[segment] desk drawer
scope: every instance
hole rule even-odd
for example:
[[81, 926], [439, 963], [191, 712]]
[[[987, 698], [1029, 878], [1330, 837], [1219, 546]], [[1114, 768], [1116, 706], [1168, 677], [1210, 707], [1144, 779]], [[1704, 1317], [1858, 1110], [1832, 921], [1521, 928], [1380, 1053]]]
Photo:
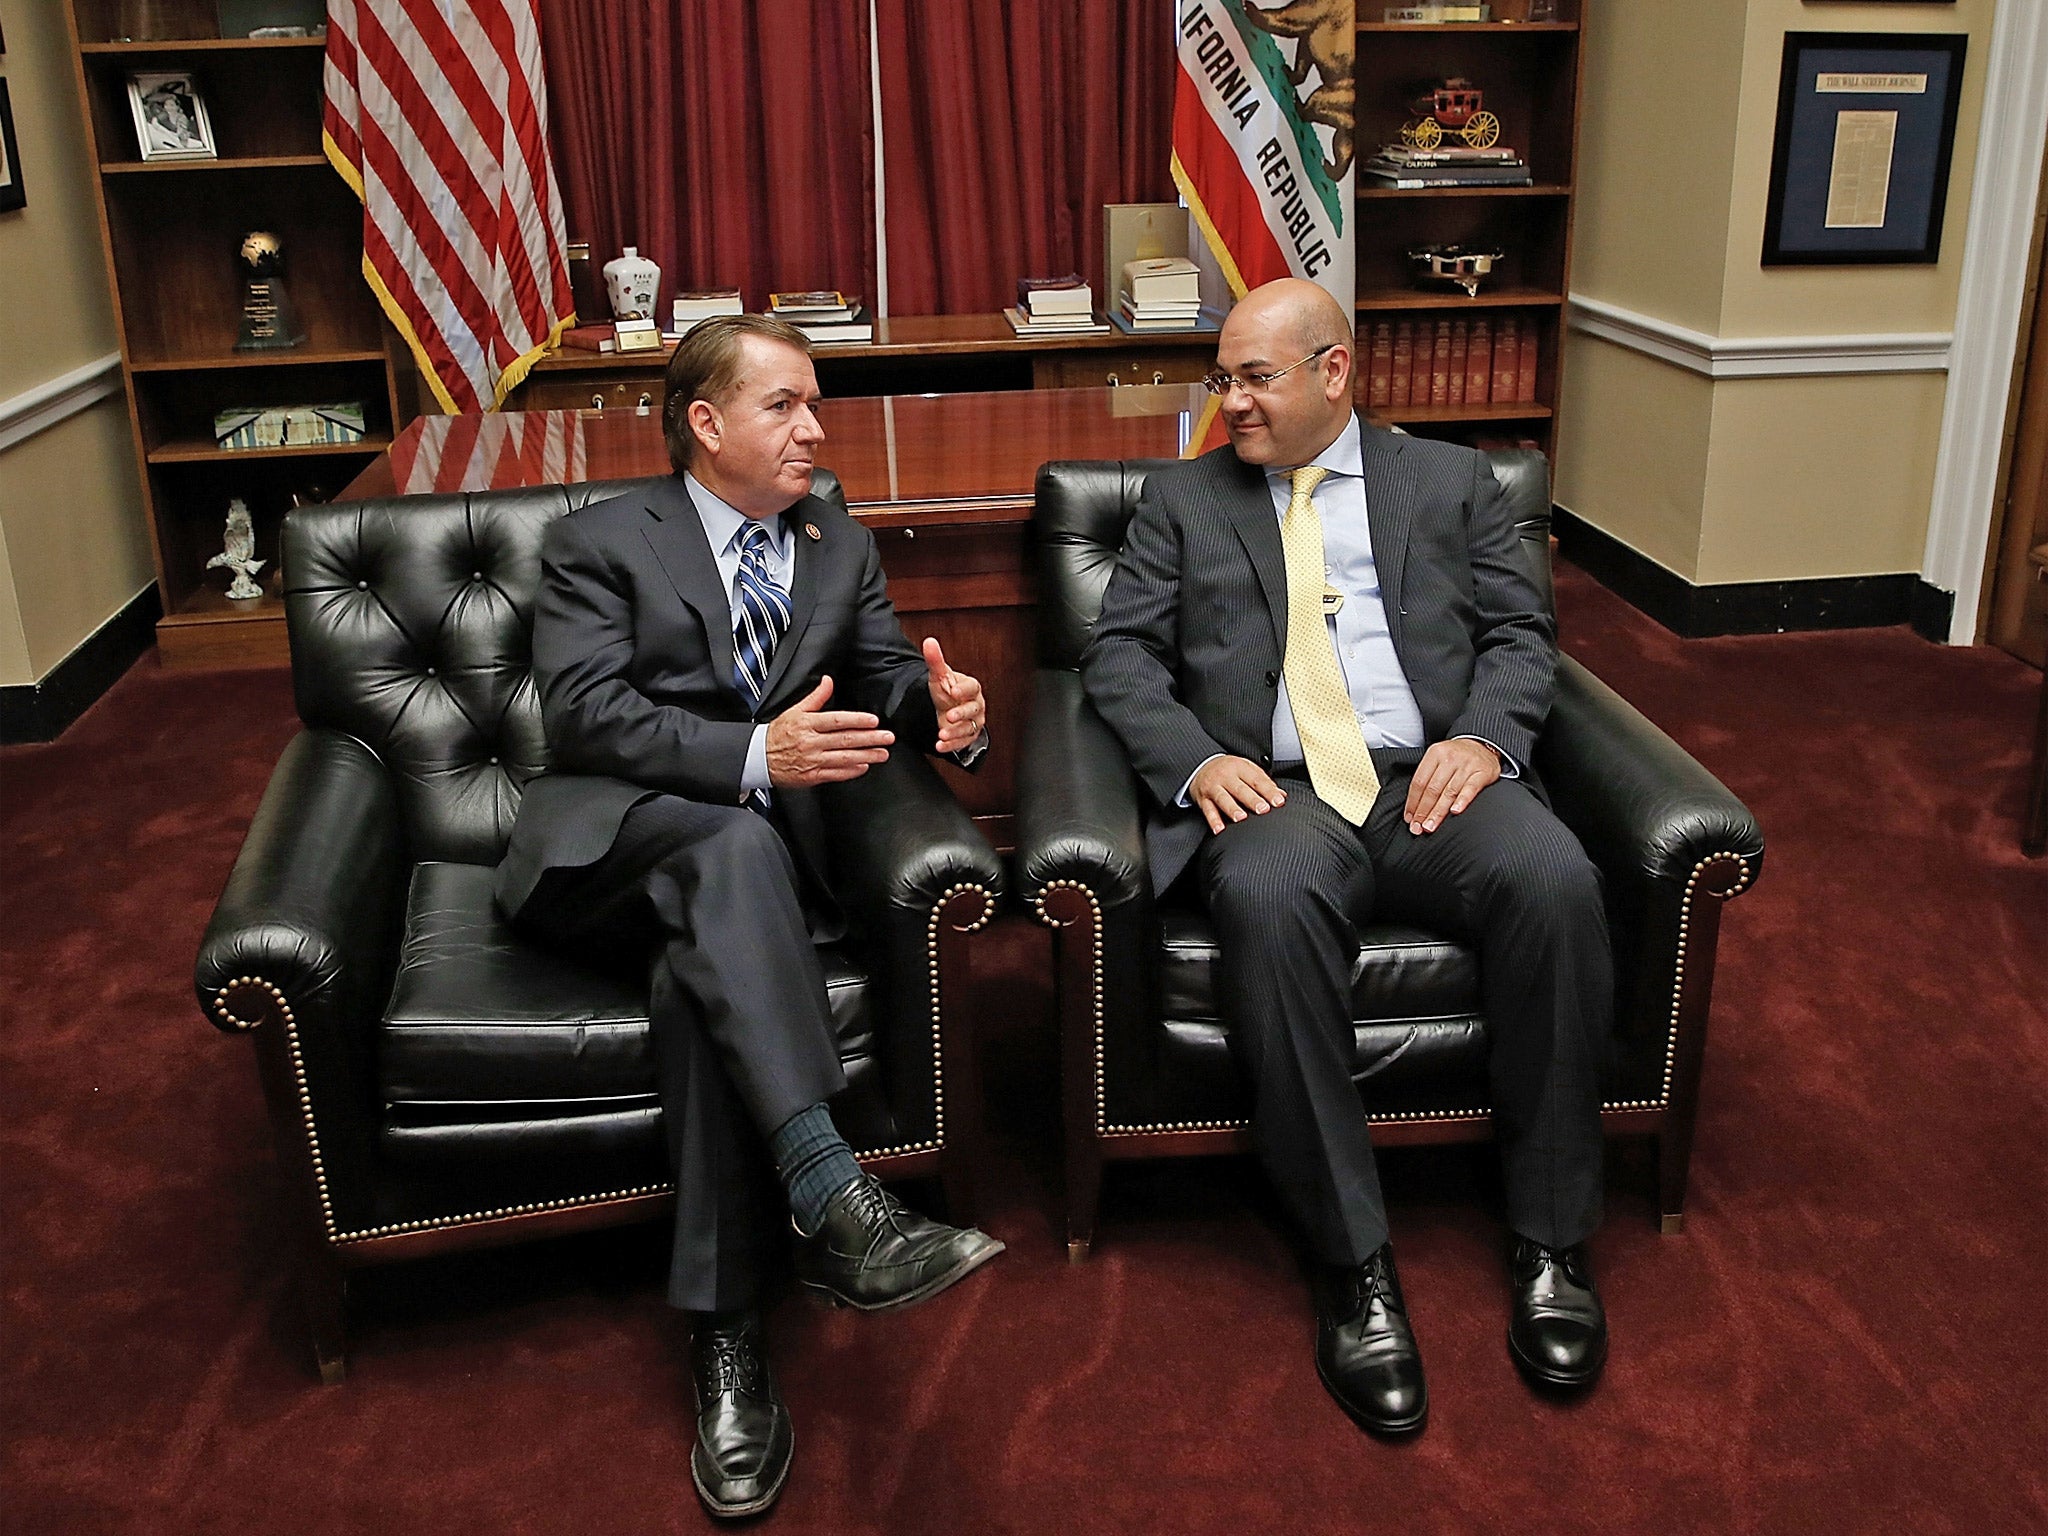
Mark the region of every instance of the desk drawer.
[[665, 399], [662, 373], [658, 368], [643, 376], [620, 377], [616, 372], [580, 376], [551, 373], [530, 376], [507, 401], [508, 410], [593, 409], [601, 402], [603, 409], [633, 412], [645, 397], [650, 414], [658, 416]]
[[1178, 347], [1153, 350], [1116, 350], [1083, 351], [1034, 357], [1034, 385], [1038, 388], [1070, 388], [1163, 383], [1168, 384], [1199, 382], [1213, 364], [1213, 347]]

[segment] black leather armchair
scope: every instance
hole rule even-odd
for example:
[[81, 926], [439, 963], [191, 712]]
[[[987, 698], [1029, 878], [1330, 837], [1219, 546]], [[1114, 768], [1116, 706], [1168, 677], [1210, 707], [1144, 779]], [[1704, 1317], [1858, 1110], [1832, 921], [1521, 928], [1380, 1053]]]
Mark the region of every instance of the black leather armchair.
[[[1040, 652], [1033, 725], [1020, 768], [1017, 869], [1022, 898], [1054, 932], [1062, 1056], [1069, 1254], [1084, 1258], [1093, 1240], [1104, 1160], [1249, 1151], [1245, 1096], [1214, 1001], [1215, 940], [1197, 908], [1159, 902], [1150, 886], [1141, 832], [1141, 791], [1120, 744], [1084, 698], [1076, 669], [1147, 474], [1161, 463], [1051, 462], [1038, 474], [1034, 527], [1041, 594]], [[1761, 867], [1762, 835], [1743, 805], [1661, 731], [1570, 659], [1561, 659], [1554, 707], [1537, 749], [1537, 766], [1557, 810], [1603, 873], [1620, 993], [1605, 1122], [1608, 1133], [1656, 1136], [1663, 1229], [1681, 1227], [1721, 904], [1749, 887]], [[1491, 1135], [1475, 956], [1463, 946], [1417, 928], [1381, 923], [1366, 927], [1354, 972], [1355, 1076], [1381, 1146], [1481, 1139]], [[1512, 504], [1529, 568], [1550, 594], [1548, 477], [1541, 453], [1509, 450], [1491, 456]]]
[[[672, 1206], [642, 976], [588, 970], [521, 942], [492, 908], [492, 878], [524, 787], [549, 762], [529, 656], [541, 537], [553, 517], [629, 487], [625, 482], [300, 508], [286, 519], [282, 548], [296, 700], [305, 729], [284, 752], [199, 950], [195, 981], [202, 1009], [224, 1031], [253, 1033], [280, 1163], [290, 1191], [291, 1240], [322, 1376], [343, 1374], [345, 1274], [358, 1266], [659, 1216]], [[825, 957], [832, 1013], [850, 1083], [834, 1114], [866, 1164], [881, 1177], [942, 1176], [956, 1218], [968, 1208], [979, 1098], [967, 1031], [951, 1026], [963, 999], [965, 935], [987, 922], [1001, 893], [1001, 864], [929, 763], [908, 749], [830, 794], [831, 859], [852, 932]], [[844, 501], [835, 478], [821, 471], [816, 490]]]

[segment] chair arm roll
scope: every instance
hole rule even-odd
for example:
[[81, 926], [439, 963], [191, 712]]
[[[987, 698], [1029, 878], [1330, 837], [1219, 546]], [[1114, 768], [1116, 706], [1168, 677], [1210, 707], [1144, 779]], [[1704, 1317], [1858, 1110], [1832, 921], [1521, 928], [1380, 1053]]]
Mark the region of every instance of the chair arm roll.
[[304, 730], [288, 745], [273, 773], [199, 948], [194, 974], [198, 1001], [211, 1022], [228, 1033], [255, 1028], [266, 1015], [236, 996], [246, 983], [268, 984], [295, 1013], [347, 1018], [374, 1008], [396, 952], [396, 934], [409, 874], [397, 797], [390, 775], [367, 746], [339, 732]]
[[1034, 710], [1018, 773], [1018, 868], [1021, 900], [1035, 910], [1048, 887], [1063, 881], [1085, 886], [1104, 909], [1135, 901], [1150, 893], [1138, 784], [1122, 744], [1088, 702], [1078, 673], [1047, 667], [1036, 674]]
[[1744, 804], [1670, 737], [1575, 661], [1560, 657], [1555, 701], [1537, 749], [1537, 766], [1558, 815], [1574, 832], [1609, 879], [1628, 876], [1683, 885], [1704, 861], [1717, 855], [1740, 859], [1747, 873], [1731, 894], [1753, 882], [1761, 867], [1764, 845], [1760, 828]]
[[831, 850], [833, 889], [856, 923], [878, 930], [891, 912], [927, 915], [961, 887], [981, 887], [994, 905], [1004, 888], [1002, 861], [925, 755], [908, 748], [899, 748], [859, 778], [829, 787], [824, 794], [826, 836]]

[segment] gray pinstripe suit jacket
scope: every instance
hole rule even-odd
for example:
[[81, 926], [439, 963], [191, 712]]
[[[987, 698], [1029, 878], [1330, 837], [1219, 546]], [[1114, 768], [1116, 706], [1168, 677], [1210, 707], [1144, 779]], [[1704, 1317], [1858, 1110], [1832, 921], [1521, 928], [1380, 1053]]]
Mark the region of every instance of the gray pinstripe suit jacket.
[[[1146, 836], [1155, 891], [1163, 892], [1189, 861], [1207, 831], [1198, 812], [1173, 803], [1199, 763], [1221, 751], [1271, 766], [1272, 725], [1287, 625], [1285, 566], [1278, 526], [1262, 469], [1243, 464], [1227, 446], [1148, 477], [1081, 666], [1088, 698], [1124, 743], [1156, 806]], [[1394, 648], [1416, 698], [1429, 742], [1467, 733], [1497, 744], [1529, 775], [1535, 740], [1550, 707], [1555, 669], [1555, 626], [1542, 595], [1516, 556], [1517, 535], [1499, 486], [1482, 454], [1465, 447], [1397, 434], [1361, 422], [1368, 521]]]

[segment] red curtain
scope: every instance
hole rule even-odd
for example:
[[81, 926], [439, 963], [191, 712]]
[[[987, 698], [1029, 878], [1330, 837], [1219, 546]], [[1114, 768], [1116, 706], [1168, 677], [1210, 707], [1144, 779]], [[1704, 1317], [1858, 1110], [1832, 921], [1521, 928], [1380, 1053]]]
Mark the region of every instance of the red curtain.
[[873, 295], [876, 269], [867, 0], [808, 0], [801, 4], [758, 4], [741, 0], [540, 0], [553, 142], [570, 240], [589, 240], [595, 269], [632, 243], [663, 269], [657, 317], [667, 321], [667, 300], [677, 289], [739, 285], [749, 309], [763, 308], [769, 290], [839, 288]]
[[989, 312], [1013, 302], [1017, 277], [1078, 271], [1099, 287], [1103, 203], [1174, 200], [1169, 163], [1174, 62], [1171, 7], [1160, 0], [1007, 0], [999, 5], [940, 0], [876, 0], [882, 90], [891, 312], [897, 314]]

